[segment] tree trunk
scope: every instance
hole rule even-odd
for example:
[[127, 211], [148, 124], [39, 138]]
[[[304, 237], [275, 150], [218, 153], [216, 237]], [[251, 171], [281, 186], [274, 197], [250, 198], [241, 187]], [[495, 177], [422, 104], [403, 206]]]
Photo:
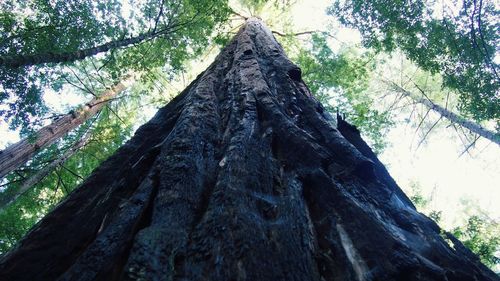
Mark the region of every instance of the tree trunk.
[[418, 97], [413, 94], [395, 83], [391, 83], [391, 86], [398, 92], [404, 96], [409, 98], [415, 102], [423, 105], [437, 113], [451, 122], [459, 125], [484, 138], [489, 140], [494, 143], [500, 146], [500, 136], [499, 134], [484, 128], [481, 126], [458, 115], [439, 105], [426, 98]]
[[154, 31], [133, 37], [109, 42], [94, 47], [70, 52], [58, 53], [48, 53], [28, 55], [5, 56], [0, 58], [0, 66], [15, 68], [23, 66], [27, 66], [48, 63], [55, 63], [70, 62], [84, 59], [88, 57], [114, 49], [125, 47], [133, 44], [137, 44], [162, 34], [166, 34], [166, 30], [158, 31], [159, 32]]
[[[301, 71], [290, 62], [270, 32], [257, 19], [250, 19], [210, 67], [185, 90], [138, 130], [134, 137], [105, 162], [77, 189], [39, 223], [15, 248], [0, 260], [0, 280], [32, 280], [34, 276], [41, 280], [382, 280], [496, 280], [499, 279], [459, 242], [450, 237], [453, 248], [442, 238], [440, 229], [433, 221], [419, 213], [377, 161], [364, 152], [360, 143], [352, 144], [332, 126], [333, 119], [313, 97], [301, 79]], [[359, 135], [352, 133], [353, 142], [361, 142]]]
[[86, 135], [80, 139], [60, 156], [35, 173], [27, 179], [21, 183], [20, 187], [13, 193], [5, 196], [0, 196], [0, 211], [16, 201], [18, 197], [22, 195], [26, 192], [32, 187], [38, 183], [42, 180], [58, 166], [63, 164], [81, 148], [86, 145], [88, 139], [88, 135]]
[[28, 161], [38, 151], [48, 146], [99, 112], [109, 101], [114, 99], [119, 93], [126, 89], [131, 80], [129, 78], [117, 84], [111, 89], [104, 92], [98, 97], [94, 98], [80, 109], [69, 113], [56, 120], [52, 123], [42, 128], [36, 132], [34, 140], [27, 138], [9, 146], [0, 152], [0, 179], [12, 171], [20, 167]]

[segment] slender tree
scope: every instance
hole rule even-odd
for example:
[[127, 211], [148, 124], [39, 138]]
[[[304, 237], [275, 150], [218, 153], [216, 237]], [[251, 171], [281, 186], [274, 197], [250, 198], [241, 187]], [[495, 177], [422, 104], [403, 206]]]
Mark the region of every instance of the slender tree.
[[78, 140], [69, 148], [61, 155], [57, 158], [38, 171], [33, 175], [24, 181], [22, 183], [15, 193], [11, 194], [7, 197], [2, 196], [2, 200], [0, 200], [0, 210], [6, 208], [15, 201], [18, 197], [22, 195], [32, 187], [38, 183], [56, 168], [63, 164], [81, 148], [87, 143], [88, 139], [88, 135], [86, 135]]
[[355, 129], [346, 125], [340, 132], [332, 125], [332, 118], [312, 96], [301, 78], [301, 70], [288, 60], [281, 47], [259, 20], [251, 18], [205, 72], [136, 132], [135, 136], [97, 169], [86, 181], [44, 219], [10, 252], [0, 259], [0, 280], [67, 280], [467, 280], [498, 280], [495, 274], [487, 268], [453, 236], [444, 234], [434, 222], [418, 212], [388, 174]]
[[123, 80], [104, 92], [100, 95], [95, 97], [81, 108], [70, 112], [59, 118], [52, 123], [38, 130], [33, 137], [27, 138], [9, 146], [0, 152], [0, 179], [10, 172], [18, 168], [27, 162], [35, 153], [51, 144], [96, 114], [128, 86], [132, 81], [130, 77]]
[[154, 29], [149, 32], [132, 37], [112, 41], [93, 47], [74, 51], [57, 53], [46, 53], [27, 55], [4, 56], [0, 58], [0, 66], [10, 67], [13, 68], [32, 65], [48, 63], [53, 63], [70, 62], [84, 59], [91, 56], [106, 52], [110, 50], [129, 46], [134, 44], [138, 44], [150, 39], [160, 36], [164, 36], [176, 30], [177, 26], [173, 24], [158, 30]]
[[403, 96], [409, 98], [416, 103], [421, 104], [437, 113], [442, 117], [453, 123], [457, 124], [484, 138], [489, 140], [500, 146], [500, 135], [483, 127], [476, 123], [466, 119], [453, 112], [446, 108], [435, 103], [427, 97], [420, 97], [403, 88], [397, 84], [392, 82], [390, 85], [392, 88]]

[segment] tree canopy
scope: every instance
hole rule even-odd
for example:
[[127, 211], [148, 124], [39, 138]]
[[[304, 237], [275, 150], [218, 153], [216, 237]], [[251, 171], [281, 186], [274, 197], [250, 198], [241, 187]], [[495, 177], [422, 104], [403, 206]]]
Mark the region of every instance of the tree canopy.
[[[128, 71], [143, 71], [158, 67], [181, 68], [184, 61], [191, 56], [199, 53], [208, 42], [208, 37], [216, 26], [224, 22], [229, 12], [226, 1], [196, 1], [180, 0], [132, 2], [125, 6], [119, 1], [35, 1], [2, 3], [0, 18], [0, 34], [3, 38], [0, 47], [0, 78], [2, 85], [0, 100], [4, 105], [0, 110], [0, 115], [13, 128], [28, 128], [48, 110], [43, 102], [42, 95], [45, 88], [53, 88], [57, 91], [62, 83], [57, 80], [66, 80], [72, 68], [92, 64], [96, 71], [109, 73], [113, 79], [117, 79]], [[45, 65], [45, 63], [61, 63], [61, 65]], [[87, 58], [81, 63], [75, 62]]]
[[334, 3], [329, 12], [337, 16], [341, 23], [359, 30], [362, 36], [364, 45], [379, 51], [386, 51], [390, 52], [396, 49], [400, 49], [413, 61], [423, 69], [435, 73], [440, 73], [443, 77], [443, 86], [451, 88], [460, 93], [460, 107], [476, 120], [494, 119], [498, 120], [500, 116], [500, 100], [499, 96], [500, 80], [498, 66], [496, 58], [500, 44], [499, 14], [494, 2], [478, 0], [436, 2], [419, 0], [409, 2], [403, 1], [367, 1], [349, 0]]

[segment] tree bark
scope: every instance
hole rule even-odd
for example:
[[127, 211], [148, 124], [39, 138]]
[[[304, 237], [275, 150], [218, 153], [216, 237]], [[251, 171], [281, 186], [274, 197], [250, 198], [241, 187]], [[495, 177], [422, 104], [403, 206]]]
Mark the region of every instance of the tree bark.
[[59, 157], [35, 173], [30, 177], [21, 183], [20, 187], [13, 193], [6, 196], [0, 197], [0, 210], [4, 209], [17, 200], [17, 199], [31, 188], [42, 180], [51, 172], [58, 166], [63, 164], [81, 148], [86, 145], [88, 139], [88, 135], [86, 135], [80, 139], [73, 145], [68, 149]]
[[80, 109], [66, 114], [49, 125], [46, 126], [37, 131], [33, 140], [26, 138], [16, 143], [9, 146], [0, 152], [0, 179], [12, 171], [20, 167], [28, 161], [38, 151], [50, 145], [73, 129], [80, 125], [87, 120], [99, 112], [109, 101], [114, 99], [119, 93], [126, 89], [127, 85], [132, 81], [129, 77], [123, 81], [118, 83], [111, 89], [104, 91], [99, 97], [95, 97]]
[[250, 19], [205, 72], [136, 132], [135, 136], [105, 162], [77, 189], [39, 223], [15, 248], [0, 260], [0, 280], [32, 280], [34, 275], [41, 280], [396, 280], [499, 280], [496, 276], [459, 242], [452, 239], [453, 248], [442, 238], [440, 229], [433, 221], [419, 213], [373, 156], [363, 147], [361, 138], [352, 129], [350, 139], [345, 137], [332, 125], [333, 119], [313, 97], [301, 79], [301, 71], [288, 60], [281, 47], [259, 20]]
[[413, 94], [405, 89], [394, 83], [391, 83], [391, 86], [398, 92], [404, 96], [409, 98], [415, 102], [423, 105], [437, 113], [451, 122], [457, 124], [486, 139], [500, 146], [500, 135], [483, 127], [476, 123], [468, 120], [460, 116], [437, 104], [426, 98], [418, 97]]

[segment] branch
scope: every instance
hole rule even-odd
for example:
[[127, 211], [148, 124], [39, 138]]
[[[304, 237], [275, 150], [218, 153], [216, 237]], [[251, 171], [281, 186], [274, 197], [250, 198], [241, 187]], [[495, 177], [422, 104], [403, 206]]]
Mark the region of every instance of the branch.
[[69, 172], [74, 176], [82, 180], [84, 180], [84, 178], [78, 174], [68, 168], [61, 163], [61, 164], [58, 165], [63, 168]]
[[[413, 143], [413, 139], [414, 140], [417, 133], [423, 123], [431, 110], [432, 109], [428, 109], [426, 113], [419, 123], [415, 131], [414, 135], [412, 139], [412, 143]], [[418, 150], [418, 147], [417, 148]]]
[[414, 94], [402, 88], [394, 82], [388, 82], [392, 85], [393, 89], [404, 94], [415, 101], [423, 105], [429, 109], [434, 111], [450, 121], [452, 123], [457, 123], [462, 127], [467, 129], [479, 135], [484, 138], [490, 140], [500, 146], [500, 134], [482, 127], [481, 125], [469, 120], [464, 118], [453, 112], [433, 102], [418, 85], [414, 83], [415, 87], [420, 91], [425, 98], [416, 97]]
[[440, 116], [438, 119], [430, 128], [424, 135], [422, 139], [420, 141], [415, 150], [416, 151], [425, 140], [428, 135], [432, 130], [438, 123], [443, 117], [444, 116]]
[[246, 21], [247, 19], [248, 21], [249, 17], [247, 17], [237, 12], [233, 9], [231, 9], [231, 13]]
[[86, 90], [87, 91], [92, 95], [92, 96], [97, 97], [97, 96], [93, 90], [88, 87], [87, 86], [80, 78], [76, 73], [71, 67], [67, 67], [73, 74]]
[[163, 13], [164, 3], [165, 3], [164, 0], [161, 0], [160, 10], [155, 20], [155, 22], [154, 27], [152, 33], [155, 33], [158, 25], [158, 23]]
[[110, 111], [113, 114], [117, 117], [117, 119], [125, 125], [127, 125], [119, 115], [107, 104], [106, 106]]
[[477, 135], [474, 140], [470, 143], [470, 145], [466, 147], [466, 149], [459, 155], [459, 159], [463, 154], [468, 153], [469, 155], [469, 149], [475, 145], [477, 141], [480, 137], [480, 135]]
[[486, 45], [485, 40], [482, 29], [481, 18], [481, 12], [483, 3], [482, 0], [479, 0], [479, 4], [478, 23], [478, 29], [481, 40], [482, 45], [486, 53], [486, 59], [492, 70], [497, 79], [499, 79], [500, 80], [499, 76], [496, 70], [495, 64], [492, 63], [490, 57], [491, 59], [491, 57], [488, 50]]
[[274, 30], [272, 30], [272, 33], [282, 37], [295, 36], [308, 35], [316, 33], [320, 33], [321, 31], [318, 30], [306, 31], [294, 33], [289, 33], [289, 34], [281, 32]]
[[60, 181], [60, 183], [61, 183], [65, 192], [65, 196], [66, 195], [69, 193], [67, 187], [62, 178], [60, 174], [57, 170], [56, 168], [55, 172], [58, 178], [58, 185]]

